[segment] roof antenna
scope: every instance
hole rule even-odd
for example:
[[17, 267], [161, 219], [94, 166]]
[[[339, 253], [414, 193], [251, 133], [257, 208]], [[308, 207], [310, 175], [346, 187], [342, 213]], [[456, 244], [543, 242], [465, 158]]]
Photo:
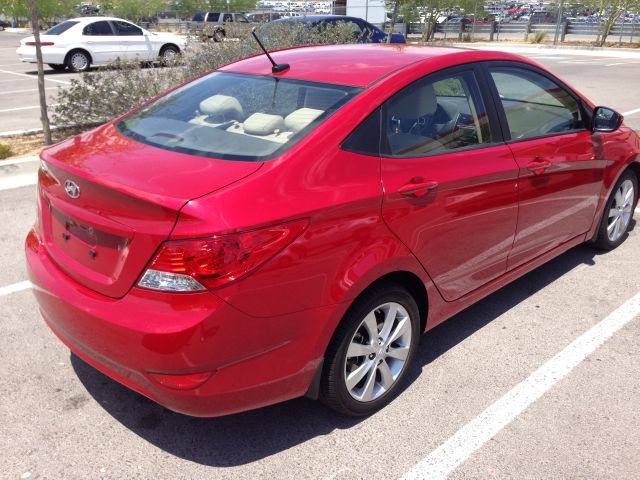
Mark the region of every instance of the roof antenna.
[[275, 62], [261, 42], [255, 32], [257, 27], [253, 27], [251, 32], [253, 36], [272, 64], [272, 73], [279, 73], [284, 71], [290, 68], [290, 65], [285, 63], [281, 64], [276, 64]]

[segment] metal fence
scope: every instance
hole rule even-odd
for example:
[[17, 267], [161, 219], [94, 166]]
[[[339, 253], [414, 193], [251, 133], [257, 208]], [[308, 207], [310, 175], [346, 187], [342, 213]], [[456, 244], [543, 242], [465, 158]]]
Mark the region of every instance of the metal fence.
[[[604, 30], [604, 25], [564, 22], [557, 25], [553, 23], [533, 24], [525, 22], [504, 23], [490, 22], [485, 24], [478, 24], [474, 27], [470, 24], [436, 24], [436, 33], [442, 34], [446, 37], [451, 38], [457, 37], [462, 39], [463, 35], [472, 33], [479, 36], [489, 37], [489, 41], [498, 40], [501, 34], [519, 34], [523, 36], [530, 33], [545, 31], [551, 36], [555, 36], [557, 30], [559, 42], [565, 41], [567, 35], [580, 35], [597, 37], [599, 33]], [[632, 42], [634, 38], [640, 42], [640, 23], [628, 24], [617, 23], [611, 29], [607, 37], [611, 42], [616, 40]], [[421, 23], [412, 23], [404, 25], [405, 33], [412, 35], [422, 35], [425, 25]]]

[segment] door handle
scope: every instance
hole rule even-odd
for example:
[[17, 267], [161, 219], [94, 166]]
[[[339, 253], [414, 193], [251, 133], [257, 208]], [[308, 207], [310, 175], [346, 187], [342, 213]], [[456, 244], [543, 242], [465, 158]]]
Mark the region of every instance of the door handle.
[[540, 175], [551, 165], [550, 161], [546, 160], [536, 157], [535, 159], [527, 164], [526, 168], [530, 171], [536, 175]]
[[417, 183], [411, 183], [404, 185], [397, 190], [401, 195], [410, 197], [419, 198], [426, 196], [429, 192], [437, 187], [438, 183], [434, 181], [425, 181]]

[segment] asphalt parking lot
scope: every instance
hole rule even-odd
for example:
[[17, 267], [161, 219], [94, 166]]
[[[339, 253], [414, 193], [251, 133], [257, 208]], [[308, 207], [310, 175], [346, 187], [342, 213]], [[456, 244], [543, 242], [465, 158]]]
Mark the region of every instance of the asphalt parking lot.
[[[32, 181], [37, 162], [0, 162], [0, 330], [3, 340], [0, 352], [0, 451], [0, 470], [2, 478], [104, 478], [329, 479], [414, 478], [613, 479], [637, 479], [640, 475], [640, 352], [640, 306], [640, 233], [637, 227], [621, 247], [606, 254], [585, 245], [572, 250], [481, 301], [423, 337], [409, 387], [389, 406], [370, 418], [355, 420], [338, 416], [317, 403], [303, 399], [218, 419], [196, 419], [172, 413], [114, 382], [69, 353], [42, 322], [26, 280], [22, 242], [35, 217], [35, 188]], [[626, 113], [627, 123], [640, 130], [640, 93], [638, 88], [639, 59], [539, 51], [530, 54], [596, 101]], [[30, 67], [16, 64], [14, 52], [0, 43], [0, 99], [0, 131], [33, 128], [38, 116], [27, 110], [4, 110], [37, 104], [36, 92], [8, 94], [8, 88], [26, 90]], [[18, 124], [19, 112], [28, 112], [30, 120]], [[51, 78], [67, 81], [71, 74], [50, 74]]]

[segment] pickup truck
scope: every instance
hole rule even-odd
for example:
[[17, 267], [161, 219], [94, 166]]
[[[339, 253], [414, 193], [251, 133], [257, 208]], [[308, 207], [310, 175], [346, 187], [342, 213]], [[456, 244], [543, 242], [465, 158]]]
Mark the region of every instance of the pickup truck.
[[192, 32], [206, 39], [212, 39], [217, 42], [221, 41], [226, 37], [240, 37], [249, 34], [251, 29], [252, 25], [244, 14], [240, 13], [224, 12], [198, 12], [193, 16], [190, 26]]

